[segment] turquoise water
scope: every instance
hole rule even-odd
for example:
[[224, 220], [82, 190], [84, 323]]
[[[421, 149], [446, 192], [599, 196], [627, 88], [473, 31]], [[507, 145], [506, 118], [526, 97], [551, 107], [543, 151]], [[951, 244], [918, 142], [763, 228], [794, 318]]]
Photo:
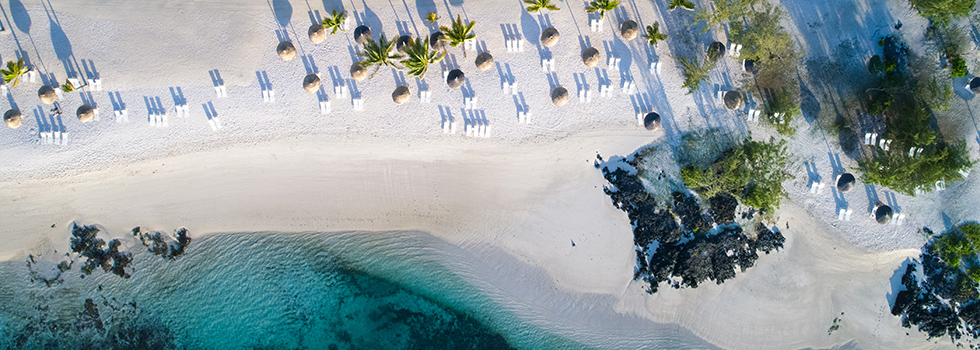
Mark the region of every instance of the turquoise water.
[[[85, 349], [89, 348], [148, 349], [575, 349], [591, 348], [551, 332], [556, 331], [580, 335], [599, 348], [709, 348], [704, 342], [677, 330], [661, 334], [652, 329], [637, 336], [630, 329], [614, 335], [606, 331], [579, 330], [584, 325], [548, 324], [549, 331], [526, 321], [535, 318], [523, 297], [500, 306], [500, 291], [492, 298], [459, 276], [480, 276], [483, 265], [458, 248], [421, 232], [351, 232], [306, 234], [256, 233], [221, 234], [194, 239], [184, 255], [172, 261], [150, 254], [137, 242], [124, 240], [124, 250], [135, 253], [129, 280], [99, 270], [82, 279], [76, 266], [62, 276], [64, 281], [48, 287], [43, 283], [30, 281], [25, 261], [0, 262], [0, 349]], [[534, 294], [535, 303], [565, 302]], [[56, 262], [57, 255], [53, 254], [43, 258]], [[468, 263], [480, 269], [466, 269]], [[607, 343], [608, 336], [619, 340]]]

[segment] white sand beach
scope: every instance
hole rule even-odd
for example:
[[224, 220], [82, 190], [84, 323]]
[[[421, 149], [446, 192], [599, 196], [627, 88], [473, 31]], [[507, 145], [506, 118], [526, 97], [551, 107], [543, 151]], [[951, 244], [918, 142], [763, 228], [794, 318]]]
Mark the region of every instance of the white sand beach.
[[[715, 86], [736, 87], [742, 73], [737, 60], [723, 59], [702, 91], [688, 96], [674, 59], [680, 38], [653, 48], [641, 39], [624, 41], [615, 30], [621, 19], [634, 19], [643, 27], [658, 20], [669, 35], [690, 20], [691, 12], [669, 11], [660, 2], [628, 1], [607, 16], [603, 32], [590, 32], [582, 2], [558, 1], [563, 10], [531, 16], [518, 1], [268, 1], [61, 1], [15, 0], [1, 4], [5, 33], [0, 35], [0, 57], [5, 62], [25, 55], [43, 77], [11, 88], [5, 107], [21, 109], [25, 125], [0, 131], [0, 260], [21, 260], [29, 254], [66, 246], [71, 222], [100, 225], [120, 237], [137, 225], [164, 231], [186, 226], [195, 237], [228, 232], [306, 232], [419, 230], [451, 243], [486, 263], [464, 277], [538, 323], [575, 341], [600, 348], [641, 348], [648, 336], [682, 327], [717, 347], [737, 349], [844, 348], [878, 349], [951, 347], [949, 339], [926, 340], [924, 334], [904, 328], [888, 310], [896, 270], [925, 243], [920, 227], [942, 230], [947, 221], [975, 220], [976, 175], [941, 192], [909, 197], [861, 184], [842, 198], [855, 211], [852, 221], [837, 221], [837, 203], [829, 190], [817, 195], [807, 192], [811, 176], [833, 182], [833, 158], [849, 169], [857, 165], [813, 123], [798, 117], [796, 137], [789, 140], [795, 178], [785, 184], [790, 196], [776, 216], [786, 240], [785, 249], [760, 257], [756, 266], [719, 286], [711, 282], [694, 289], [664, 289], [651, 296], [632, 277], [636, 262], [630, 222], [602, 191], [606, 182], [593, 164], [597, 152], [604, 156], [626, 155], [659, 139], [676, 142], [683, 133], [710, 127], [759, 139], [775, 133], [712, 101]], [[495, 67], [481, 72], [474, 67], [477, 50], [449, 49], [449, 56], [421, 82], [385, 67], [374, 79], [354, 83], [349, 73], [356, 45], [350, 32], [334, 34], [316, 46], [307, 39], [307, 28], [334, 8], [347, 10], [356, 24], [370, 25], [374, 36], [427, 35], [433, 30], [422, 17], [436, 11], [445, 23], [458, 15], [476, 22], [477, 46], [494, 53]], [[920, 43], [925, 22], [901, 1], [781, 1], [789, 14], [784, 21], [811, 60], [833, 61], [843, 46], [870, 57], [876, 34], [901, 21], [909, 42]], [[68, 92], [60, 101], [64, 114], [54, 119], [37, 97], [42, 78], [65, 82], [67, 66], [102, 79], [103, 91]], [[969, 140], [971, 151], [977, 149], [969, 101], [955, 96], [943, 132]], [[878, 197], [908, 216], [902, 225], [878, 225], [868, 215]], [[301, 82], [307, 73], [320, 73], [332, 113], [321, 115], [318, 96], [304, 92]], [[820, 113], [835, 113], [822, 87], [813, 83], [829, 72], [811, 71], [802, 78], [821, 102]], [[662, 131], [650, 132], [636, 125], [635, 114], [656, 111], [664, 118]], [[468, 78], [462, 90], [449, 89], [441, 79], [443, 67], [462, 69]], [[466, 137], [462, 125], [474, 117], [493, 126], [490, 138]], [[81, 124], [74, 117], [75, 107], [92, 102], [100, 111], [100, 121]], [[354, 111], [349, 97], [335, 97], [332, 86], [342, 82], [364, 100], [364, 111]], [[299, 57], [286, 63], [275, 54], [280, 35], [295, 43]], [[538, 43], [544, 21], [563, 34], [557, 46], [547, 49]], [[69, 134], [67, 146], [41, 144], [37, 134], [56, 128]], [[580, 55], [584, 46], [595, 46], [603, 57], [598, 69], [584, 67]], [[566, 106], [554, 107], [549, 96], [554, 86], [566, 86], [572, 98]], [[147, 115], [158, 109], [169, 110], [169, 127], [151, 127]], [[391, 101], [391, 92], [401, 84], [409, 86], [413, 97], [402, 106]], [[525, 52], [506, 52], [505, 36], [524, 37]], [[277, 102], [262, 103], [263, 79], [272, 85]], [[129, 113], [129, 123], [114, 121], [119, 97]], [[585, 84], [595, 93], [591, 103], [580, 102], [575, 94]], [[441, 122], [448, 117], [458, 122], [457, 134], [443, 134]], [[598, 97], [598, 86], [607, 79], [615, 90], [611, 97]], [[503, 81], [518, 81], [520, 95], [503, 94]], [[723, 34], [713, 29], [697, 40], [727, 42]], [[541, 58], [554, 57], [556, 73], [542, 73]], [[213, 79], [222, 80], [229, 97], [216, 98]], [[173, 107], [185, 99], [190, 115], [177, 118]], [[520, 123], [516, 115], [526, 106], [533, 117], [530, 125]], [[606, 67], [609, 53], [622, 59], [619, 72]], [[224, 127], [213, 131], [208, 122], [212, 108]], [[621, 84], [632, 78], [639, 93], [622, 93]], [[417, 92], [427, 86], [433, 102], [420, 104]], [[649, 73], [650, 60], [664, 61], [661, 75]], [[464, 109], [464, 97], [479, 97], [476, 110]], [[841, 100], [840, 109], [849, 114], [860, 107]], [[842, 318], [840, 330], [827, 334], [834, 317]]]

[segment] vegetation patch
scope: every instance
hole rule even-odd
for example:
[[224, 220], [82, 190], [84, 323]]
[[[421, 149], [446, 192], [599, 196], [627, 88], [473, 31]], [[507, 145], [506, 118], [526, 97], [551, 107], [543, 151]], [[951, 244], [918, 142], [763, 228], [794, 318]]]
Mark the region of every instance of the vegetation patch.
[[[876, 55], [868, 62], [869, 72], [876, 74], [877, 87], [867, 90], [868, 114], [883, 116], [885, 130], [882, 138], [893, 141], [887, 149], [874, 147], [870, 155], [859, 160], [859, 168], [864, 182], [882, 185], [907, 195], [913, 195], [917, 192], [930, 192], [940, 183], [964, 180], [962, 175], [976, 163], [970, 157], [965, 141], [943, 138], [932, 126], [932, 110], [948, 108], [952, 90], [926, 69], [920, 59], [911, 55], [907, 46], [898, 38], [890, 36], [882, 39], [883, 59]], [[925, 73], [910, 73], [912, 67]], [[895, 68], [889, 70], [890, 62], [894, 62]]]

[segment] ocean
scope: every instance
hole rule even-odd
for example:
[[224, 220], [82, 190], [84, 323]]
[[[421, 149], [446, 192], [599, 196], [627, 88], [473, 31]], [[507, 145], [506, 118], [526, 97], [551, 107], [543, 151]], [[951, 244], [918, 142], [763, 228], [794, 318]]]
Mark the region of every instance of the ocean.
[[[592, 348], [527, 321], [527, 315], [519, 315], [517, 303], [499, 304], [500, 294], [492, 297], [462, 277], [473, 277], [474, 272], [451, 271], [447, 266], [467, 266], [466, 255], [452, 252], [455, 247], [421, 232], [390, 232], [286, 233], [242, 233], [210, 235], [192, 240], [185, 254], [172, 260], [148, 253], [138, 240], [123, 238], [122, 250], [133, 253], [129, 279], [98, 270], [83, 278], [77, 263], [50, 286], [30, 276], [27, 260], [0, 262], [0, 349], [469, 349], [577, 349]], [[669, 334], [643, 346], [627, 345], [631, 348], [703, 348], [708, 346], [697, 338]], [[37, 257], [32, 269], [64, 259], [68, 241], [61, 253]], [[628, 343], [611, 343], [609, 348], [617, 348]]]

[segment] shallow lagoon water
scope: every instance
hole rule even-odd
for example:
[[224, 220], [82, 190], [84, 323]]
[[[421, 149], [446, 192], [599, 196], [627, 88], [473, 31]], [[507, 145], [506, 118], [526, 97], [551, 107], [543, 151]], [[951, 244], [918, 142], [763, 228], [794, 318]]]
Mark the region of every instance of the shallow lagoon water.
[[[36, 349], [69, 348], [290, 349], [505, 349], [509, 348], [562, 349], [591, 348], [524, 321], [525, 317], [515, 315], [513, 305], [503, 306], [442, 264], [447, 261], [465, 259], [463, 254], [446, 253], [456, 247], [419, 232], [347, 232], [314, 234], [246, 233], [210, 235], [193, 241], [186, 254], [172, 261], [147, 253], [143, 247], [124, 238], [126, 250], [133, 252], [132, 278], [126, 279], [99, 271], [81, 279], [77, 266], [63, 275], [63, 282], [48, 287], [43, 283], [29, 281], [27, 265], [22, 261], [0, 263], [0, 335], [0, 348]], [[702, 347], [670, 339], [666, 342], [645, 343], [652, 348], [673, 347]]]

